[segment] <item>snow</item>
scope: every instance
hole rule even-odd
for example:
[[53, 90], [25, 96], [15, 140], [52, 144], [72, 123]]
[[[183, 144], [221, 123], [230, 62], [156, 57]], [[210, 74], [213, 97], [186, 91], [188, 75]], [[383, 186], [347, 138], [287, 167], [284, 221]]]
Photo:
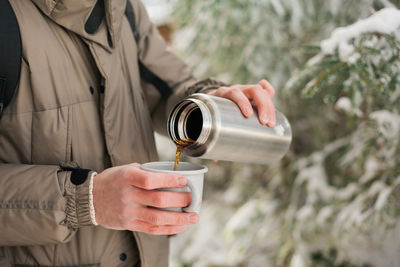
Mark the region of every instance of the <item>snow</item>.
[[336, 109], [345, 111], [345, 112], [353, 115], [357, 115], [359, 117], [363, 116], [362, 115], [362, 111], [357, 108], [354, 108], [349, 98], [347, 97], [340, 97], [336, 103], [335, 107]]
[[248, 202], [236, 212], [236, 214], [227, 222], [226, 229], [229, 232], [235, 232], [231, 230], [233, 229], [237, 229], [246, 228], [246, 226], [250, 223], [256, 209], [257, 202], [255, 200], [251, 200]]
[[278, 14], [279, 16], [283, 16], [285, 13], [284, 7], [282, 6], [281, 1], [277, 0], [271, 0], [271, 3], [274, 8], [274, 9]]
[[347, 63], [354, 64], [361, 58], [361, 55], [358, 53], [354, 53], [350, 56], [349, 57], [347, 61], [349, 62]]
[[291, 28], [295, 34], [301, 32], [302, 29], [301, 24], [301, 20], [303, 16], [302, 12], [303, 8], [301, 2], [300, 4], [299, 0], [294, 0], [290, 1], [292, 8], [292, 17], [290, 23], [291, 21]]
[[337, 191], [335, 195], [335, 199], [336, 198], [340, 200], [344, 200], [349, 199], [354, 195], [357, 194], [358, 189], [358, 185], [354, 183], [350, 183], [352, 184], [349, 184], [344, 188], [340, 190]]
[[297, 253], [293, 255], [290, 265], [290, 267], [306, 267], [306, 265], [301, 255]]
[[378, 170], [380, 165], [378, 161], [375, 157], [371, 156], [369, 156], [366, 161], [365, 166], [365, 172], [360, 178], [360, 182], [364, 183], [364, 184], [368, 182], [376, 175], [376, 171]]
[[142, 0], [143, 4], [144, 4], [149, 15], [150, 19], [154, 24], [158, 26], [166, 24], [169, 22], [171, 10], [171, 1], [165, 0]]
[[307, 61], [309, 62], [305, 63], [308, 65], [306, 66], [311, 66], [321, 62], [324, 57], [324, 55], [322, 54], [318, 54], [316, 55]]
[[393, 8], [385, 8], [380, 10], [371, 16], [363, 20], [361, 20], [349, 26], [345, 27], [340, 27], [334, 30], [330, 38], [325, 40], [321, 42], [321, 48], [324, 54], [333, 54], [337, 48], [338, 50], [340, 59], [343, 61], [348, 61], [354, 50], [353, 46], [349, 44], [350, 40], [364, 33], [373, 32], [378, 32], [383, 33], [390, 34], [396, 31], [400, 25], [400, 10]]
[[378, 125], [378, 129], [385, 137], [389, 139], [392, 138], [397, 138], [400, 128], [400, 116], [396, 114], [390, 112], [386, 110], [381, 110], [373, 112], [372, 112], [370, 116], [371, 118], [377, 121]]
[[347, 97], [340, 97], [336, 104], [336, 109], [342, 110], [348, 112], [350, 112], [352, 109], [352, 105], [350, 99]]
[[342, 2], [339, 0], [333, 0], [329, 2], [331, 12], [334, 14], [338, 13], [342, 7]]
[[326, 222], [326, 221], [334, 212], [333, 208], [331, 206], [327, 206], [323, 208], [322, 208], [318, 214], [316, 218], [316, 223], [321, 226], [322, 226], [327, 223]]
[[[180, 266], [193, 263], [193, 267], [218, 266], [278, 266], [277, 261], [293, 267], [316, 266], [311, 263], [309, 255], [314, 251], [329, 252], [330, 247], [337, 249], [336, 265], [344, 261], [360, 266], [400, 266], [400, 222], [396, 205], [400, 181], [397, 173], [400, 124], [400, 111], [398, 104], [400, 93], [399, 81], [389, 87], [390, 78], [400, 70], [400, 62], [387, 64], [386, 70], [375, 70], [370, 66], [364, 66], [369, 78], [370, 85], [353, 68], [343, 82], [343, 93], [335, 94], [339, 98], [334, 108], [343, 112], [338, 113], [333, 110], [319, 116], [344, 126], [348, 130], [340, 132], [341, 139], [328, 144], [321, 144], [313, 151], [304, 155], [289, 154], [290, 181], [286, 173], [273, 169], [262, 172], [255, 166], [225, 166], [208, 177], [209, 190], [202, 211], [200, 224], [172, 240], [174, 257], [180, 260]], [[276, 65], [268, 75], [274, 79], [280, 75], [290, 89], [302, 86], [322, 68], [328, 54], [339, 53], [341, 59], [350, 64], [370, 62], [378, 66], [386, 63], [396, 52], [381, 35], [368, 35], [368, 41], [358, 37], [364, 33], [373, 32], [392, 33], [396, 40], [400, 40], [400, 10], [388, 8], [378, 12], [368, 18], [333, 32], [331, 37], [322, 43], [322, 52], [311, 58], [303, 68], [287, 82], [288, 65], [294, 63], [285, 57], [278, 61], [272, 60], [277, 47], [287, 41], [279, 29], [286, 29], [278, 19], [282, 12], [281, 7], [291, 12], [287, 32], [295, 36], [304, 37], [301, 32], [308, 27], [305, 16], [313, 17], [312, 4], [305, 6], [305, 0], [267, 0], [241, 14], [241, 21], [249, 21], [237, 31], [243, 34], [245, 28], [259, 27], [252, 38], [243, 38], [247, 42], [236, 56], [245, 59], [234, 63], [242, 65], [256, 75], [265, 75], [271, 61]], [[215, 1], [196, 1], [196, 10], [204, 11], [193, 17], [193, 24], [206, 27], [191, 26], [178, 33], [175, 44], [188, 48], [191, 42], [203, 43], [199, 50], [215, 51], [222, 44], [226, 47], [240, 41], [235, 34], [219, 35], [222, 43], [201, 40], [201, 32], [226, 31], [230, 26], [226, 20], [220, 21], [215, 14], [226, 0], [215, 6], [213, 12], [206, 12]], [[347, 9], [346, 16], [352, 16], [351, 22], [358, 17], [362, 18], [370, 14], [372, 1], [362, 1], [365, 8], [347, 10], [358, 1], [330, 0], [317, 11], [330, 21], [324, 27], [323, 36], [332, 31], [335, 26], [333, 18]], [[219, 53], [191, 53], [186, 59], [189, 63], [194, 61], [201, 74], [213, 69], [220, 62], [200, 59]], [[314, 132], [306, 130], [311, 126], [324, 133], [323, 124], [312, 124], [300, 118], [293, 129], [298, 135]], [[229, 66], [218, 73], [228, 82], [236, 75]], [[222, 177], [233, 176], [223, 189], [210, 189], [210, 181], [221, 186]], [[377, 93], [382, 94], [386, 98], [375, 97], [368, 88], [376, 83], [384, 83]], [[366, 55], [369, 50], [354, 51], [358, 44], [375, 49], [380, 52]], [[303, 139], [313, 145], [319, 137], [310, 134]], [[267, 184], [254, 189], [253, 184], [260, 179]], [[261, 27], [253, 24], [262, 18]], [[262, 13], [264, 7], [275, 11]], [[388, 99], [385, 103], [379, 104], [382, 99]]]
[[388, 187], [384, 188], [386, 189], [381, 190], [381, 191], [378, 195], [378, 197], [375, 204], [375, 209], [380, 210], [384, 207], [385, 204], [387, 204], [387, 200], [390, 195], [392, 192], [392, 188]]
[[[171, 250], [170, 265], [173, 267], [183, 266], [183, 262], [196, 262], [193, 266], [200, 267], [204, 267], [212, 265], [222, 265], [227, 257], [227, 252], [224, 246], [222, 234], [224, 226], [232, 211], [221, 202], [212, 202], [205, 200], [203, 203], [200, 215], [200, 220], [197, 225], [189, 226], [187, 230], [183, 233], [175, 236], [170, 239], [170, 252]], [[207, 258], [203, 256], [207, 254]]]

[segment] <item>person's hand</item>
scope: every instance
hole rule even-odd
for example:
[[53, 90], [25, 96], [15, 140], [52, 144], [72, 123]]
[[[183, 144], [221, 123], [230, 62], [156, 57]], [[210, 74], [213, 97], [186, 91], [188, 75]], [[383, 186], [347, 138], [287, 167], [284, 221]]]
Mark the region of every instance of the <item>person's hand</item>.
[[186, 185], [187, 181], [183, 175], [149, 172], [141, 170], [139, 164], [131, 164], [107, 169], [94, 177], [93, 197], [97, 224], [110, 229], [137, 231], [158, 235], [168, 235], [175, 234], [185, 231], [186, 225], [198, 223], [199, 218], [196, 213], [176, 212], [160, 210], [151, 207], [165, 208], [178, 207], [185, 207], [189, 205], [191, 201], [191, 194], [178, 192], [160, 191], [154, 190], [158, 188], [163, 188], [182, 187]]
[[235, 102], [239, 107], [245, 117], [250, 117], [253, 113], [253, 105], [257, 108], [258, 116], [259, 120], [261, 124], [270, 126], [271, 127], [276, 125], [276, 119], [275, 108], [272, 100], [275, 94], [275, 90], [269, 82], [265, 80], [261, 80], [258, 84], [246, 85], [235, 85], [227, 87], [221, 87], [215, 90], [213, 90], [207, 93], [208, 94], [217, 96], [227, 98]]

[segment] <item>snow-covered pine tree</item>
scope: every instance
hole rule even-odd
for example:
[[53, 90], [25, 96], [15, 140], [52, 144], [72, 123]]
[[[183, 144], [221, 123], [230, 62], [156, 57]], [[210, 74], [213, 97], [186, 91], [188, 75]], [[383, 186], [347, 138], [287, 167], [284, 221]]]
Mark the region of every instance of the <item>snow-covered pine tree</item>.
[[314, 102], [327, 107], [323, 115], [314, 114], [318, 119], [320, 132], [339, 127], [340, 137], [333, 139], [321, 149], [313, 152], [310, 156], [297, 160], [297, 166], [292, 169], [295, 177], [291, 192], [293, 200], [303, 198], [303, 204], [292, 201], [286, 215], [296, 221], [288, 221], [292, 230], [298, 252], [305, 260], [312, 254], [313, 264], [317, 262], [332, 264], [343, 261], [362, 266], [399, 266], [400, 260], [398, 253], [400, 246], [400, 123], [400, 10], [387, 8], [377, 12], [370, 17], [347, 27], [336, 29], [328, 39], [321, 42], [321, 52], [307, 62], [303, 70], [293, 76], [287, 85], [287, 93], [300, 92], [304, 97], [314, 99]]
[[201, 75], [218, 75], [232, 82], [252, 82], [266, 77], [279, 87], [286, 81], [291, 70], [303, 62], [303, 46], [326, 37], [335, 27], [346, 25], [370, 14], [370, 9], [373, 5], [373, 0], [332, 0], [328, 1], [316, 0], [243, 0], [223, 1], [205, 0], [201, 1], [183, 0], [177, 1], [173, 9], [176, 28], [180, 29], [175, 39], [175, 43], [190, 63], [196, 66], [196, 71]]
[[[322, 51], [319, 41], [325, 39], [339, 26], [345, 26], [367, 17], [383, 7], [392, 7], [400, 1], [292, 0], [257, 0], [203, 1], [184, 0], [176, 2], [175, 13], [180, 30], [174, 42], [200, 76], [214, 75], [233, 83], [254, 82], [263, 77], [269, 78], [278, 89], [277, 104], [291, 120], [295, 139], [290, 153], [279, 166], [260, 166], [220, 163], [211, 166], [207, 181], [202, 217], [206, 222], [176, 241], [175, 256], [182, 263], [197, 266], [221, 265], [244, 266], [361, 266], [399, 266], [397, 253], [400, 237], [396, 235], [399, 200], [398, 183], [399, 149], [396, 117], [399, 113], [396, 95], [400, 94], [398, 76], [398, 33], [377, 31], [354, 36], [339, 51], [333, 37], [322, 43]], [[293, 70], [299, 67], [303, 70], [294, 74]], [[340, 54], [347, 49], [348, 57]], [[285, 90], [279, 90], [290, 80]]]

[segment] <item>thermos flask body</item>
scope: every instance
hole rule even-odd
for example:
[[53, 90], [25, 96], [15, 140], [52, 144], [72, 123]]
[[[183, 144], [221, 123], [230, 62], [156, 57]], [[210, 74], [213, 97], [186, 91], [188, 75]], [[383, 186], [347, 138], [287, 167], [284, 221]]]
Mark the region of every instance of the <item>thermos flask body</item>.
[[173, 141], [189, 140], [193, 140], [194, 143], [184, 148], [183, 153], [189, 156], [210, 159], [266, 164], [278, 161], [287, 153], [292, 139], [291, 128], [287, 118], [280, 112], [276, 110], [276, 127], [270, 127], [260, 124], [256, 112], [250, 118], [245, 118], [236, 104], [228, 99], [204, 94], [193, 94], [178, 104], [171, 112], [168, 119], [168, 134]]

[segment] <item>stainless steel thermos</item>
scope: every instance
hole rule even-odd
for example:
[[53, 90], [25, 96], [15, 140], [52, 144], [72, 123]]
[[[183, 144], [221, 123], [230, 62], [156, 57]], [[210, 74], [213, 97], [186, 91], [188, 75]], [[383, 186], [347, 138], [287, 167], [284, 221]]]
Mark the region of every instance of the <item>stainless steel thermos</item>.
[[204, 94], [193, 94], [174, 107], [169, 116], [167, 125], [170, 138], [175, 142], [190, 139], [196, 142], [184, 148], [183, 153], [189, 156], [201, 158], [266, 164], [280, 160], [288, 151], [292, 138], [290, 125], [286, 117], [278, 111], [276, 111], [276, 127], [270, 127], [260, 124], [256, 112], [250, 118], [245, 118], [236, 104], [228, 99]]

